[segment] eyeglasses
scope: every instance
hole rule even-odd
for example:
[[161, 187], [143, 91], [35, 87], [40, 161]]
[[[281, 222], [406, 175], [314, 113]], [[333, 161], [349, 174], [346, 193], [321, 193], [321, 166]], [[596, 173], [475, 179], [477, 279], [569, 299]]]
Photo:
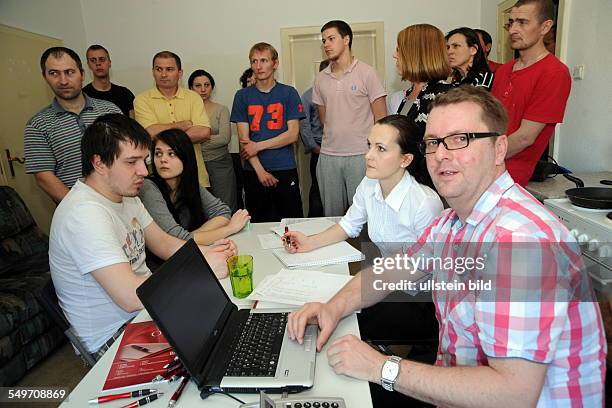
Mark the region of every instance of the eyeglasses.
[[460, 133], [454, 134], [441, 138], [427, 138], [417, 144], [421, 154], [430, 154], [435, 153], [440, 145], [441, 143], [448, 150], [457, 150], [465, 148], [469, 145], [469, 140], [472, 139], [500, 136], [500, 134], [496, 132], [475, 132], [470, 133]]

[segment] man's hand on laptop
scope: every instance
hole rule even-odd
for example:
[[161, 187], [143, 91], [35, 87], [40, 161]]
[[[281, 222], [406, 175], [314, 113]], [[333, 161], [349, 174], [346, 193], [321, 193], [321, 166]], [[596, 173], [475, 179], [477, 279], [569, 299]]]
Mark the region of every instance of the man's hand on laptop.
[[227, 239], [223, 239], [214, 242], [212, 245], [208, 246], [199, 245], [200, 249], [217, 278], [222, 279], [227, 277], [228, 273], [227, 264], [226, 262], [229, 257], [237, 255], [238, 251], [236, 244], [231, 240]]
[[320, 332], [317, 339], [317, 351], [321, 350], [335, 329], [342, 315], [340, 311], [335, 308], [333, 304], [327, 303], [316, 303], [307, 303], [299, 309], [289, 315], [287, 324], [289, 339], [298, 341], [302, 345], [306, 326], [309, 324], [316, 324], [320, 327]]

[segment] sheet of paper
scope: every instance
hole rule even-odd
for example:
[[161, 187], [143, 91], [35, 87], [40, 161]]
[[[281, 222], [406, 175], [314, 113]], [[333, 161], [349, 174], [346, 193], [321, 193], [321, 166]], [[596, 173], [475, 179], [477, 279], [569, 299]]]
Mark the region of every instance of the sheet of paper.
[[301, 218], [282, 218], [280, 224], [284, 227], [286, 224], [287, 226], [308, 221], [323, 219], [330, 221], [334, 223], [338, 223], [341, 219], [343, 217], [339, 216], [335, 216], [331, 217], [323, 217]]
[[278, 274], [268, 276], [254, 289], [253, 293], [246, 299], [300, 306], [308, 302], [326, 302], [332, 298], [352, 277], [348, 275], [341, 275], [312, 270], [282, 269]]
[[270, 232], [272, 233], [259, 234], [258, 237], [262, 249], [269, 249], [282, 248], [283, 245], [281, 240], [277, 234]]
[[279, 236], [283, 236], [285, 225], [290, 226], [290, 230], [294, 231], [298, 231], [303, 233], [308, 236], [316, 234], [321, 232], [334, 225], [334, 222], [325, 218], [315, 218], [305, 221], [301, 218], [300, 222], [292, 223], [288, 223], [290, 219], [286, 219], [282, 220], [279, 226], [273, 227], [270, 229], [274, 232]]

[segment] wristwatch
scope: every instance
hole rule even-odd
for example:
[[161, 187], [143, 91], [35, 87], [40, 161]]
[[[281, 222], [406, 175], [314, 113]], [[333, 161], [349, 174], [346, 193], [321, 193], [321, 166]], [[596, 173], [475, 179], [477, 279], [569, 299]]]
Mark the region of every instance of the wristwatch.
[[382, 367], [381, 374], [381, 384], [384, 389], [388, 391], [394, 391], [394, 385], [399, 375], [401, 358], [397, 356], [390, 356], [387, 360]]

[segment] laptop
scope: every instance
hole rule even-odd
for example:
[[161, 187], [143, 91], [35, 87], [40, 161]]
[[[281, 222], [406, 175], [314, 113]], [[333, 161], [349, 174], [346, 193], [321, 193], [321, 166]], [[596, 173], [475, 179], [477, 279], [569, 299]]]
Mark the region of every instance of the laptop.
[[313, 386], [315, 369], [317, 326], [311, 325], [307, 326], [303, 345], [289, 339], [286, 327], [287, 313], [271, 313], [265, 310], [239, 310], [231, 301], [194, 241], [189, 240], [151, 276], [137, 289], [137, 294], [144, 306], [201, 390], [213, 392], [217, 391], [252, 393], [263, 391], [274, 393], [289, 392], [298, 392]]

